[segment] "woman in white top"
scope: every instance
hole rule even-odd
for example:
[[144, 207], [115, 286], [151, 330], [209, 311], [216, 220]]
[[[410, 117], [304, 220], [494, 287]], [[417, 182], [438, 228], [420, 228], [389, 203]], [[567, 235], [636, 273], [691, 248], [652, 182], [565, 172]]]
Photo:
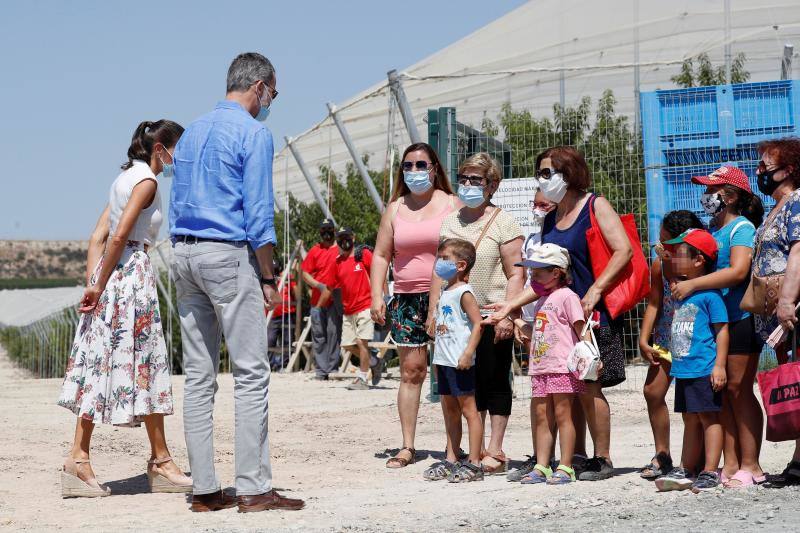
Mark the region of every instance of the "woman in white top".
[[87, 264], [87, 285], [79, 310], [82, 314], [68, 362], [66, 374], [58, 404], [78, 415], [74, 443], [64, 463], [62, 474], [62, 497], [85, 497], [108, 496], [111, 490], [97, 481], [89, 463], [90, 441], [95, 422], [121, 426], [138, 426], [145, 423], [151, 447], [147, 471], [151, 492], [191, 492], [192, 482], [172, 461], [164, 436], [163, 416], [173, 413], [169, 358], [163, 336], [154, 271], [146, 251], [154, 242], [163, 218], [156, 174], [171, 175], [173, 161], [172, 152], [183, 131], [181, 126], [166, 119], [155, 122], [142, 122], [135, 131], [123, 171], [112, 184], [108, 203], [90, 240]]

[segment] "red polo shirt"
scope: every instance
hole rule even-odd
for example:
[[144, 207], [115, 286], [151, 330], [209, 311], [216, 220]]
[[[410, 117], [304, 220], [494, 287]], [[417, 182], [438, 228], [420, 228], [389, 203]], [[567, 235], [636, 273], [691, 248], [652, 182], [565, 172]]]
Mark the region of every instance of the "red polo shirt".
[[335, 287], [341, 288], [344, 314], [349, 315], [355, 314], [371, 307], [371, 293], [369, 271], [371, 266], [372, 254], [368, 249], [363, 250], [362, 262], [356, 262], [353, 251], [347, 258], [342, 258], [337, 255], [335, 262], [336, 266], [335, 273]]
[[[316, 280], [332, 289], [335, 276], [336, 258], [338, 255], [338, 248], [335, 244], [325, 248], [318, 243], [311, 248], [307, 254], [301, 265], [302, 270], [310, 274]], [[311, 306], [316, 306], [321, 294], [317, 287], [312, 287]], [[327, 307], [333, 302], [330, 298], [325, 307]]]

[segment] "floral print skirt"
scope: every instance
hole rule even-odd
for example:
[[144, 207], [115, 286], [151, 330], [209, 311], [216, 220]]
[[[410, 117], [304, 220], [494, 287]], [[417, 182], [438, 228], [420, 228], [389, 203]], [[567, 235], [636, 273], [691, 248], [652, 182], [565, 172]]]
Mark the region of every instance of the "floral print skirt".
[[426, 332], [425, 325], [428, 313], [429, 293], [403, 293], [395, 294], [389, 306], [389, 314], [391, 318], [391, 332], [393, 340], [398, 346], [413, 347], [427, 346], [430, 339]]
[[[139, 426], [146, 414], [173, 414], [170, 364], [163, 335], [154, 270], [142, 243], [129, 240], [118, 265], [111, 275], [94, 311], [81, 315], [68, 362], [64, 383], [57, 403], [84, 419], [121, 426]], [[102, 264], [102, 258], [91, 277], [94, 282]]]

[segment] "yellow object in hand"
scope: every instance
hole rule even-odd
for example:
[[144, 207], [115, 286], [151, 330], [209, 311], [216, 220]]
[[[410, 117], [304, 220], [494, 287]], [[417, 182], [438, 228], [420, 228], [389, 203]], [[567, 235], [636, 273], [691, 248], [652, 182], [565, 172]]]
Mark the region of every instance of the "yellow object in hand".
[[658, 352], [661, 359], [670, 363], [672, 362], [672, 355], [670, 351], [665, 348], [658, 345], [654, 344], [652, 348]]

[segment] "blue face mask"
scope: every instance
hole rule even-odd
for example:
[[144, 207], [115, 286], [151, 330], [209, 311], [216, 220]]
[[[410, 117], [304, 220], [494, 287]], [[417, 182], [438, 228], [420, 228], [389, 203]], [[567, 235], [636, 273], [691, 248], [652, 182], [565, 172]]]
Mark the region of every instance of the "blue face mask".
[[478, 207], [485, 201], [484, 196], [484, 186], [477, 186], [459, 185], [458, 191], [458, 195], [461, 200], [467, 207], [474, 208]]
[[174, 156], [172, 156], [172, 163], [166, 163], [159, 157], [162, 163], [162, 176], [165, 178], [172, 178], [174, 175]]
[[457, 267], [454, 261], [441, 259], [440, 258], [436, 260], [434, 267], [434, 271], [437, 276], [445, 280], [450, 280], [456, 276], [457, 272]]
[[255, 119], [261, 122], [262, 122], [266, 121], [270, 113], [270, 106], [261, 106], [259, 111]]
[[427, 192], [433, 185], [430, 180], [430, 171], [404, 171], [403, 174], [405, 184], [406, 184], [411, 192], [415, 194], [421, 194]]
[[262, 122], [266, 121], [270, 113], [270, 109], [272, 101], [270, 97], [268, 102], [265, 102], [268, 92], [265, 88], [265, 94], [259, 99], [260, 103], [260, 108], [258, 113], [255, 119]]

